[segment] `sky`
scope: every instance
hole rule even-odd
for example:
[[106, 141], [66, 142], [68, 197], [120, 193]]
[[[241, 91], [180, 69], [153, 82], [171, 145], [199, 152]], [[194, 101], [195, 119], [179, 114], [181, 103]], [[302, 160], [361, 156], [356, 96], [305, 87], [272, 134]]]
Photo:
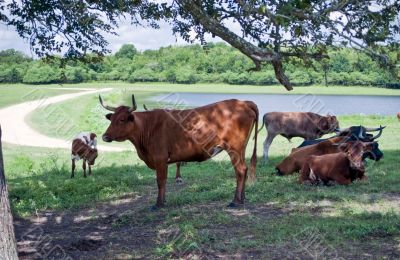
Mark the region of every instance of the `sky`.
[[[149, 49], [157, 49], [163, 46], [189, 44], [182, 39], [182, 38], [174, 36], [170, 25], [164, 22], [160, 24], [161, 29], [155, 29], [131, 25], [129, 21], [121, 21], [119, 27], [116, 31], [119, 35], [104, 35], [109, 43], [108, 48], [114, 53], [124, 44], [129, 43], [134, 44], [137, 49], [141, 51]], [[20, 38], [14, 27], [4, 25], [0, 23], [0, 50], [13, 48], [21, 51], [28, 55], [33, 57], [34, 55], [31, 51], [28, 41]], [[207, 37], [207, 41], [222, 41], [222, 39]]]

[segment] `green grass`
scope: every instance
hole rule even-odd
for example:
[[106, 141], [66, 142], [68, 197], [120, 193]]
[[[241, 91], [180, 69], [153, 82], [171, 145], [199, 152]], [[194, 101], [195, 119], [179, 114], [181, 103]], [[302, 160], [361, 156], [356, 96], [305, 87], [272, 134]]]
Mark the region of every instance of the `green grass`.
[[[363, 244], [370, 248], [380, 250], [381, 242], [397, 245], [400, 238], [400, 209], [398, 201], [400, 197], [400, 145], [398, 137], [400, 122], [393, 116], [339, 116], [340, 126], [360, 125], [371, 126], [388, 125], [378, 143], [386, 156], [380, 162], [374, 163], [370, 160], [367, 172], [368, 182], [356, 182], [349, 186], [318, 187], [302, 186], [297, 183], [297, 176], [280, 177], [273, 174], [275, 165], [303, 140], [294, 137], [291, 142], [278, 136], [272, 144], [270, 162], [266, 165], [259, 164], [257, 170], [257, 180], [255, 184], [247, 187], [247, 210], [239, 211], [226, 210], [225, 206], [231, 201], [236, 183], [231, 165], [224, 155], [200, 164], [190, 163], [181, 169], [185, 184], [181, 188], [174, 185], [174, 166], [170, 166], [167, 195], [167, 207], [156, 213], [147, 212], [148, 204], [139, 205], [141, 209], [121, 216], [113, 227], [150, 225], [154, 230], [179, 230], [180, 237], [170, 242], [157, 241], [152, 252], [135, 252], [139, 255], [155, 258], [177, 258], [188, 249], [226, 254], [230, 252], [255, 253], [261, 258], [277, 258], [273, 250], [293, 252], [311, 237], [316, 235], [323, 245], [343, 248], [345, 252], [353, 252], [353, 248]], [[133, 151], [118, 153], [101, 153], [91, 177], [84, 179], [79, 166], [75, 179], [70, 179], [70, 156], [67, 150], [24, 147], [4, 144], [4, 160], [12, 207], [15, 215], [28, 216], [38, 211], [78, 209], [82, 207], [96, 207], [96, 203], [112, 201], [125, 195], [133, 193], [150, 198], [153, 203], [156, 197], [156, 184], [153, 171], [146, 167]], [[99, 109], [96, 96], [84, 96], [77, 102], [73, 100], [56, 105], [65, 115], [69, 115], [82, 130], [95, 128], [98, 132], [103, 132], [108, 123], [103, 117], [106, 111]], [[56, 114], [44, 119], [40, 117], [44, 112], [37, 111], [30, 116], [29, 120], [38, 129], [48, 135], [67, 137], [61, 133], [54, 134], [55, 128], [43, 131], [49, 127], [55, 126], [60, 114]], [[128, 102], [125, 93], [115, 92], [107, 94], [106, 99], [113, 104]], [[137, 90], [137, 99], [147, 103], [151, 92]], [[257, 155], [262, 156], [262, 143], [266, 134], [264, 129], [260, 134]], [[150, 87], [158, 93], [163, 92], [163, 86]], [[80, 84], [79, 87], [87, 87], [91, 84]], [[124, 84], [114, 83], [122, 89]], [[189, 88], [203, 87], [194, 84]], [[278, 258], [285, 257], [292, 258], [289, 254]], [[251, 152], [248, 148], [247, 159]], [[138, 88], [143, 86], [133, 85]]]
[[4, 85], [0, 84], [0, 108], [5, 107], [10, 105], [24, 102], [39, 99], [43, 99], [49, 97], [66, 93], [73, 93], [77, 91], [71, 90], [63, 89], [58, 85], [53, 85], [58, 89], [49, 89], [49, 86], [44, 87], [42, 86], [34, 86], [17, 84], [13, 85]]
[[[156, 92], [160, 93], [179, 92], [188, 92], [199, 93], [203, 92], [208, 93], [247, 93], [251, 94], [255, 93], [278, 94], [307, 94], [344, 95], [377, 95], [400, 96], [400, 90], [373, 87], [359, 86], [330, 86], [326, 87], [321, 85], [303, 86], [295, 86], [293, 91], [288, 91], [281, 85], [258, 86], [250, 85], [237, 85], [204, 83], [192, 84], [153, 83], [137, 83], [115, 82], [95, 82], [91, 83], [69, 84], [60, 85], [56, 84], [40, 85], [39, 88], [108, 88], [110, 87], [119, 89], [125, 91]], [[12, 87], [29, 87], [29, 85], [19, 84], [12, 85]], [[2, 88], [8, 85], [0, 85], [0, 89]]]
[[[154, 250], [154, 256], [174, 256], [192, 244], [218, 252], [256, 250], [262, 250], [267, 246], [279, 246], [283, 243], [288, 243], [294, 239], [307, 239], [307, 231], [319, 234], [328, 245], [338, 246], [347, 241], [360, 241], [378, 237], [400, 238], [400, 211], [397, 202], [387, 197], [394, 196], [395, 200], [399, 200], [400, 181], [399, 162], [400, 150], [384, 149], [385, 157], [381, 162], [370, 165], [367, 174], [369, 178], [368, 183], [357, 182], [349, 186], [319, 187], [300, 186], [297, 182], [297, 176], [281, 177], [273, 175], [273, 166], [284, 157], [272, 155], [271, 162], [266, 166], [258, 165], [256, 184], [247, 187], [247, 198], [249, 211], [242, 216], [224, 208], [232, 198], [236, 182], [229, 161], [209, 161], [199, 164], [191, 163], [181, 169], [185, 185], [178, 189], [174, 184], [174, 166], [170, 167], [167, 196], [167, 207], [155, 215], [147, 210], [148, 204], [139, 205], [143, 210], [125, 214], [114, 223], [115, 227], [137, 225], [151, 225], [157, 230], [176, 228], [183, 235], [180, 242], [175, 241], [171, 244], [160, 243]], [[84, 207], [95, 207], [96, 202], [113, 200], [122, 196], [133, 193], [143, 196], [149, 196], [150, 203], [156, 200], [156, 185], [153, 172], [140, 162], [133, 152], [101, 154], [91, 177], [84, 179], [80, 167], [74, 179], [69, 179], [70, 171], [69, 151], [10, 146], [6, 144], [4, 148], [6, 174], [10, 190], [10, 197], [14, 214], [27, 216], [43, 210], [61, 210]], [[161, 216], [165, 221], [152, 223]], [[226, 245], [229, 236], [233, 240]]]

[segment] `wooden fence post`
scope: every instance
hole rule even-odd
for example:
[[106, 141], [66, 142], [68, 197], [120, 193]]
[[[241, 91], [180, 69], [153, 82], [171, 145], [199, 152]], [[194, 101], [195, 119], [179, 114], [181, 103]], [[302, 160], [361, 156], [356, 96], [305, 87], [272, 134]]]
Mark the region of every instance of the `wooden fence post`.
[[8, 195], [8, 191], [5, 178], [1, 139], [2, 135], [1, 126], [0, 127], [0, 259], [13, 260], [18, 258], [14, 231], [13, 222], [13, 218], [11, 212]]

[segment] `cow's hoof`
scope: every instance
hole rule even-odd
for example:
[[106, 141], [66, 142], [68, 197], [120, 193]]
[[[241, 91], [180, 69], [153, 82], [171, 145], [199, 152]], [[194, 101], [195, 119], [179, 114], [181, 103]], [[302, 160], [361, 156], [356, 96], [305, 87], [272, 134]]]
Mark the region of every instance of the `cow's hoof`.
[[181, 177], [177, 177], [179, 178], [176, 178], [176, 184], [182, 184], [183, 183], [183, 179]]
[[232, 202], [226, 207], [231, 208], [242, 208], [244, 205], [244, 203], [238, 203]]
[[157, 206], [158, 205], [154, 205], [150, 207], [150, 211], [152, 212], [156, 212], [156, 211], [160, 210], [161, 207]]

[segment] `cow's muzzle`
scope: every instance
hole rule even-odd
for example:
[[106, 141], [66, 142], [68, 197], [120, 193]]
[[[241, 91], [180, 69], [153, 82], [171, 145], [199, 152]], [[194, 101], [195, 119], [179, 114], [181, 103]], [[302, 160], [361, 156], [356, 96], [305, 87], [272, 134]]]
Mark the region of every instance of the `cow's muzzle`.
[[106, 142], [112, 142], [112, 139], [107, 135], [105, 133], [102, 137], [103, 141]]

